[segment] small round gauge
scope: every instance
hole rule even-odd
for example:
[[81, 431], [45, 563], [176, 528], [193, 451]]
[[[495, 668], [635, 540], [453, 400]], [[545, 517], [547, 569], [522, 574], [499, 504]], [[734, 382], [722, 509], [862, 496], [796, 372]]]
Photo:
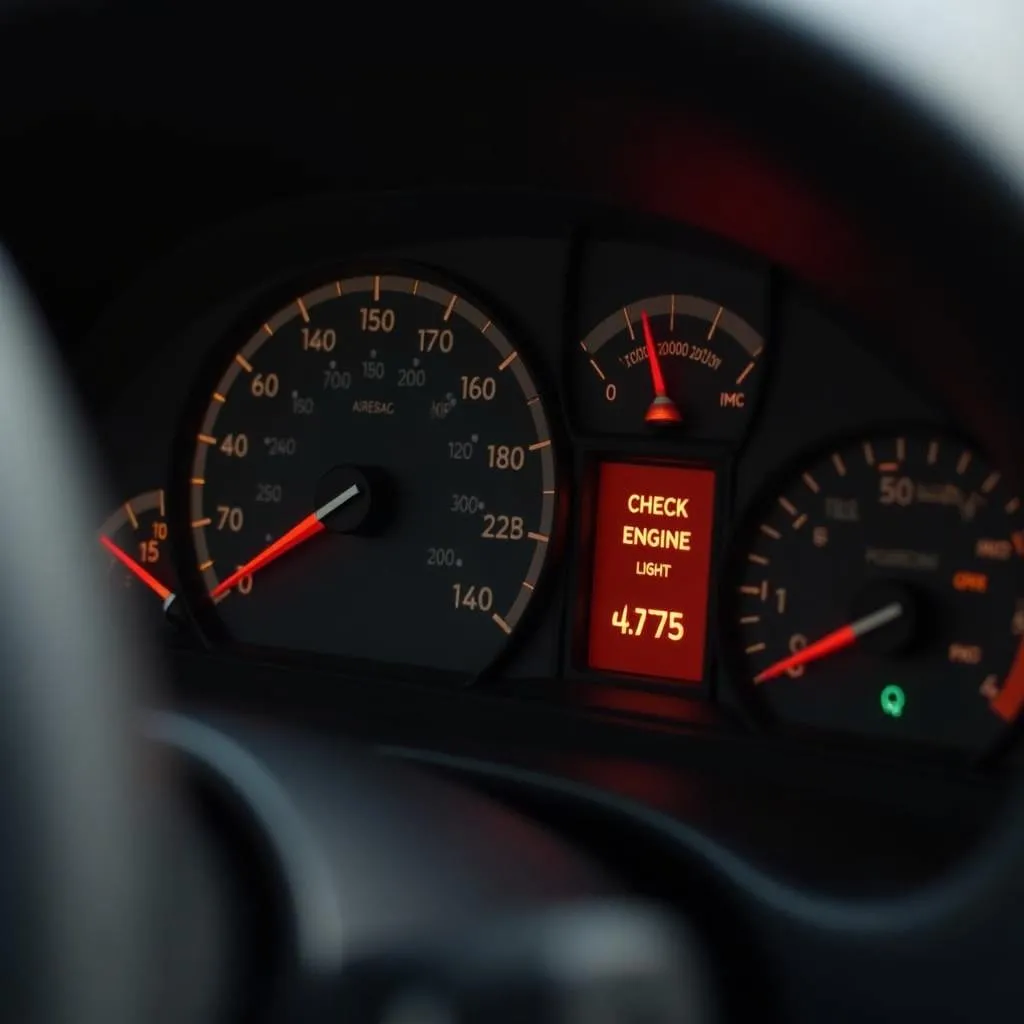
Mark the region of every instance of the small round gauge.
[[688, 295], [661, 295], [632, 303], [610, 314], [583, 339], [574, 370], [575, 408], [583, 428], [602, 433], [625, 434], [669, 429], [695, 439], [734, 440], [741, 436], [748, 422], [760, 376], [764, 341], [759, 333], [738, 315], [707, 299]]
[[1024, 668], [1018, 655], [1024, 628], [1023, 525], [1020, 498], [973, 449], [951, 439], [876, 436], [840, 447], [802, 468], [755, 516], [736, 549], [723, 614], [738, 683], [768, 719], [786, 724], [977, 751], [985, 747], [1024, 704]]
[[105, 520], [99, 531], [99, 543], [110, 556], [108, 576], [111, 585], [121, 592], [150, 594], [159, 601], [167, 612], [175, 600], [174, 574], [168, 549], [168, 529], [164, 489], [155, 489], [138, 495], [123, 504]]
[[191, 462], [190, 511], [198, 571], [226, 637], [242, 644], [475, 675], [501, 652], [532, 600], [547, 557], [555, 519], [556, 471], [550, 424], [538, 386], [521, 352], [498, 325], [466, 296], [419, 277], [368, 275], [334, 280], [306, 292], [252, 325], [248, 338], [221, 369], [201, 421]]

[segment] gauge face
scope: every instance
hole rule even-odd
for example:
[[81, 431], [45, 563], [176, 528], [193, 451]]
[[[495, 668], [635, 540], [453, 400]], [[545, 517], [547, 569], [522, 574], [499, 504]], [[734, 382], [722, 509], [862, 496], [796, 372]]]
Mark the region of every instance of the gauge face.
[[1016, 662], [1024, 625], [1021, 567], [1024, 539], [1020, 499], [973, 450], [951, 440], [880, 436], [837, 449], [804, 468], [755, 515], [733, 558], [736, 577], [727, 588], [724, 621], [731, 630], [738, 682], [766, 716], [783, 723], [978, 751], [987, 745], [1024, 702], [1024, 676]]
[[728, 440], [740, 438], [748, 421], [760, 376], [764, 339], [742, 318], [708, 299], [685, 295], [663, 295], [636, 302], [613, 312], [581, 341], [582, 358], [577, 359], [574, 371], [575, 406], [583, 427], [600, 433], [625, 434], [670, 430], [695, 439]]
[[260, 325], [226, 364], [202, 420], [192, 463], [190, 511], [199, 573], [228, 637], [244, 644], [476, 674], [500, 653], [528, 607], [547, 557], [556, 504], [555, 459], [545, 406], [523, 357], [498, 326], [465, 297], [425, 280], [401, 276], [365, 276], [332, 281], [297, 298]]
[[108, 579], [113, 588], [133, 594], [151, 595], [168, 609], [174, 600], [174, 574], [169, 553], [165, 495], [162, 488], [140, 494], [126, 502], [107, 518], [100, 528], [98, 540], [109, 556]]

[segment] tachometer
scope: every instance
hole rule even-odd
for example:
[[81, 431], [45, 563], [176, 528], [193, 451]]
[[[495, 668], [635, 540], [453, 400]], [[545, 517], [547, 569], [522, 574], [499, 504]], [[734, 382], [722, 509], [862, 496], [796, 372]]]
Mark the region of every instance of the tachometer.
[[699, 440], [732, 440], [741, 436], [752, 411], [754, 394], [761, 375], [764, 340], [741, 316], [707, 299], [690, 295], [661, 295], [635, 302], [611, 313], [580, 342], [583, 357], [576, 362], [574, 373], [575, 408], [584, 426], [599, 433], [632, 434], [668, 428]]
[[738, 683], [757, 707], [781, 723], [975, 750], [980, 749], [1024, 704], [1024, 668], [1019, 651], [1024, 630], [1024, 520], [1020, 496], [972, 449], [949, 439], [882, 435], [840, 447], [807, 464], [759, 510], [734, 554], [735, 577], [728, 582], [724, 617]]
[[548, 555], [556, 509], [556, 464], [549, 421], [536, 380], [506, 333], [466, 296], [424, 279], [397, 275], [367, 275], [332, 281], [298, 296], [254, 328], [215, 383], [195, 441], [190, 487], [190, 512], [198, 572], [229, 638], [245, 644], [476, 674], [493, 660], [516, 629], [532, 599]]

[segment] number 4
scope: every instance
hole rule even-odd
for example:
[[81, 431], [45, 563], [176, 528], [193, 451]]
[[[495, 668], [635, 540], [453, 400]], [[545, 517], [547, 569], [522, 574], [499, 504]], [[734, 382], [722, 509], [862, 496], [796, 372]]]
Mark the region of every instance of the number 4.
[[629, 632], [628, 605], [624, 605], [621, 612], [612, 611], [612, 625], [619, 628], [622, 634]]

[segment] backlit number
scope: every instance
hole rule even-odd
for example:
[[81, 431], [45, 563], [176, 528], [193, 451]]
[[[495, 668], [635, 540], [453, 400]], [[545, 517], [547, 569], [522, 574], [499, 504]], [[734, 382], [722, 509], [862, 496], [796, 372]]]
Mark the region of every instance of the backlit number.
[[219, 505], [216, 509], [218, 518], [217, 521], [217, 530], [221, 531], [226, 528], [231, 532], [240, 532], [244, 523], [244, 514], [242, 508], [223, 505]]
[[247, 435], [243, 433], [226, 435], [219, 447], [220, 451], [229, 457], [244, 458], [247, 454], [249, 446]]
[[525, 463], [525, 449], [520, 446], [496, 445], [488, 445], [488, 466], [495, 469], [518, 471], [522, 469]]
[[652, 608], [635, 607], [631, 610], [635, 618], [631, 619], [629, 606], [624, 604], [621, 610], [612, 610], [611, 623], [614, 628], [618, 628], [621, 634], [638, 637], [644, 636], [648, 620], [656, 621], [653, 633], [654, 640], [664, 638], [674, 642], [680, 641], [685, 635], [684, 612]]
[[323, 371], [323, 384], [324, 390], [348, 390], [352, 384], [352, 376], [351, 372], [328, 368]]
[[454, 549], [448, 548], [428, 548], [427, 566], [437, 566], [450, 567], [456, 565], [457, 557]]
[[[808, 643], [807, 637], [801, 634], [795, 634], [790, 637], [789, 646], [790, 652], [794, 654], [806, 648]], [[787, 669], [787, 674], [793, 678], [797, 678], [803, 675], [805, 671], [805, 666], [801, 665]]]
[[915, 490], [913, 481], [907, 477], [898, 478], [890, 476], [883, 476], [880, 481], [880, 503], [884, 505], [892, 505], [907, 506], [913, 503]]
[[493, 607], [493, 591], [487, 586], [464, 585], [456, 583], [452, 586], [455, 608], [462, 609], [476, 610], [487, 612]]
[[421, 387], [425, 385], [426, 381], [426, 371], [421, 368], [414, 368], [410, 369], [399, 369], [398, 374], [398, 387]]
[[466, 513], [475, 514], [484, 506], [479, 498], [473, 495], [457, 494], [452, 494], [451, 499], [450, 511], [461, 513]]
[[362, 307], [360, 313], [362, 330], [373, 333], [380, 332], [390, 333], [395, 328], [395, 315], [394, 310]]
[[474, 446], [472, 442], [456, 441], [448, 443], [449, 458], [453, 460], [468, 460], [472, 458], [474, 451]]
[[251, 392], [254, 397], [272, 397], [276, 396], [279, 390], [279, 379], [277, 374], [273, 373], [269, 373], [265, 375], [258, 373], [253, 377], [250, 387]]
[[518, 516], [496, 515], [488, 513], [483, 517], [485, 524], [480, 537], [491, 539], [502, 540], [521, 540], [525, 533], [524, 519]]
[[304, 327], [302, 331], [302, 346], [304, 351], [320, 351], [329, 352], [335, 349], [337, 341], [335, 329], [315, 329]]
[[293, 437], [269, 437], [264, 439], [267, 449], [267, 455], [271, 457], [280, 456], [290, 456], [295, 454], [297, 450], [297, 440]]
[[157, 540], [142, 541], [139, 545], [139, 561], [144, 564], [158, 562], [160, 558], [160, 550]]
[[468, 376], [461, 376], [462, 399], [476, 401], [480, 400], [487, 401], [493, 400], [496, 394], [496, 380], [492, 377]]
[[280, 503], [283, 497], [283, 489], [280, 484], [262, 483], [258, 483], [257, 488], [256, 501], [259, 503]]
[[453, 332], [449, 329], [440, 330], [436, 329], [419, 329], [419, 352], [432, 352], [435, 347], [441, 352], [446, 354], [451, 352], [454, 344]]

